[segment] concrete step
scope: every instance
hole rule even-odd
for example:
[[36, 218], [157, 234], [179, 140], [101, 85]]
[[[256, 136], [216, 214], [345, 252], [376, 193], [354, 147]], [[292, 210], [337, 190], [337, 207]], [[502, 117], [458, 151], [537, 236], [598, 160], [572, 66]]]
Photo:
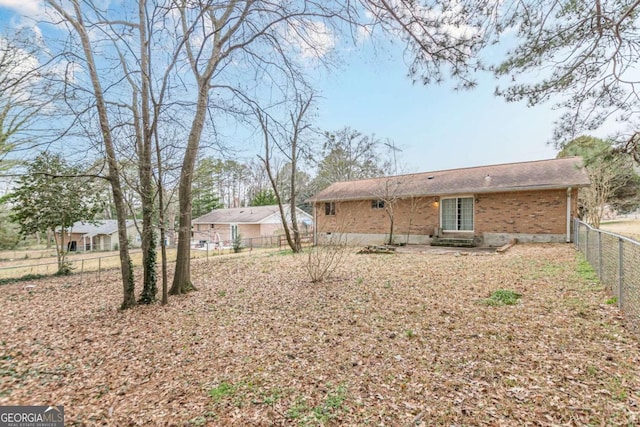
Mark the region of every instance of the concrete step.
[[431, 246], [454, 247], [466, 247], [468, 248], [477, 246], [473, 238], [466, 239], [462, 238], [434, 238], [430, 244]]

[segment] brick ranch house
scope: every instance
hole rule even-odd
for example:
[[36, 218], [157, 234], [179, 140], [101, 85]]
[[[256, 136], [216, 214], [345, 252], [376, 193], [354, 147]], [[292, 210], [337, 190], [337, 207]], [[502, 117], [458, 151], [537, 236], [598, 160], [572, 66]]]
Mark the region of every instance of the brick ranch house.
[[480, 246], [499, 246], [516, 237], [520, 242], [568, 242], [572, 240], [572, 218], [577, 215], [577, 200], [578, 188], [590, 185], [580, 157], [556, 159], [466, 168], [342, 182], [336, 182], [309, 199], [313, 204], [316, 229], [316, 241], [321, 243], [331, 237], [342, 236], [353, 244], [383, 244], [388, 238], [392, 216], [394, 229], [394, 243], [425, 244], [447, 243], [447, 239], [465, 240]]
[[[96, 251], [110, 251], [117, 250], [119, 242], [118, 233], [118, 225], [116, 220], [98, 220], [90, 223], [79, 221], [73, 224], [70, 230], [70, 234], [65, 233], [64, 238], [65, 245], [69, 251], [73, 252]], [[136, 248], [141, 246], [141, 237], [133, 219], [126, 221], [128, 235], [130, 246]], [[60, 231], [57, 232], [60, 236]]]
[[[219, 209], [192, 220], [192, 245], [203, 245], [209, 243], [220, 244], [224, 246], [230, 246], [233, 239], [238, 235], [243, 239], [255, 239], [255, 244], [260, 245], [258, 239], [282, 235], [284, 232], [278, 205]], [[313, 225], [313, 219], [311, 215], [296, 207], [296, 217], [298, 221], [298, 229], [303, 233], [311, 233]], [[289, 207], [285, 205], [284, 210], [289, 223], [290, 219]]]

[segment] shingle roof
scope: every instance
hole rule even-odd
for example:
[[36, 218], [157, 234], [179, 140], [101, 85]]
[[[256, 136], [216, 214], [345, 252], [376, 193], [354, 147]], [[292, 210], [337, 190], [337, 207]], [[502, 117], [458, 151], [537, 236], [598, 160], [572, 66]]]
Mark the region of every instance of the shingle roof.
[[220, 223], [224, 224], [247, 223], [259, 223], [269, 217], [279, 212], [278, 205], [271, 205], [267, 206], [247, 207], [238, 208], [217, 209], [193, 220], [193, 224], [216, 224]]
[[516, 191], [540, 189], [556, 189], [588, 186], [590, 182], [580, 156], [556, 159], [465, 168], [350, 181], [336, 182], [309, 199], [312, 202], [345, 200], [384, 199], [389, 197], [398, 198], [417, 196]]
[[[99, 220], [92, 223], [84, 222], [80, 221], [73, 224], [72, 231], [73, 233], [86, 234], [93, 236], [102, 234], [107, 235], [115, 233], [118, 229], [117, 220]], [[132, 226], [135, 222], [132, 220], [126, 220], [127, 228]]]

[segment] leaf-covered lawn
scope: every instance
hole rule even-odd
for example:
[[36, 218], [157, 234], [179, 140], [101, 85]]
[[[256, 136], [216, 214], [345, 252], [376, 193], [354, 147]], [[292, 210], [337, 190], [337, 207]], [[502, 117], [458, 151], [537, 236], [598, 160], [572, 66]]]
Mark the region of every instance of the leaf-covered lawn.
[[[304, 270], [305, 255], [282, 255], [216, 258], [209, 261], [193, 261], [194, 277], [200, 291], [181, 297], [171, 297], [169, 307], [151, 306], [120, 312], [121, 285], [115, 277], [98, 283], [78, 284], [79, 277], [34, 282], [35, 289], [20, 283], [0, 286], [0, 376], [0, 404], [64, 404], [66, 425], [265, 425], [639, 425], [640, 349], [637, 338], [625, 329], [617, 308], [610, 304], [607, 292], [577, 272], [579, 258], [571, 245], [520, 245], [501, 255], [465, 256], [425, 254], [349, 255], [329, 283], [311, 284]], [[500, 288], [522, 295], [515, 305], [495, 305], [484, 302]]]

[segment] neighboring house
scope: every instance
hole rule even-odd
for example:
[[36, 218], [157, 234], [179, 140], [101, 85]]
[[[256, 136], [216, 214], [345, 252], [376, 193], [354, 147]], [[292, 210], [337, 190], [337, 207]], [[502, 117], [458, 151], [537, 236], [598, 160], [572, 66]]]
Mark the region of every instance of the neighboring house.
[[313, 204], [317, 237], [320, 243], [330, 235], [346, 236], [349, 241], [360, 244], [381, 244], [388, 238], [390, 227], [390, 213], [394, 219], [394, 243], [446, 243], [448, 239], [462, 239], [484, 246], [499, 246], [514, 238], [524, 242], [567, 242], [571, 240], [572, 219], [577, 213], [577, 188], [589, 185], [589, 179], [579, 157], [457, 169], [334, 183], [310, 199]]
[[[106, 251], [117, 250], [119, 241], [118, 236], [118, 226], [116, 220], [98, 220], [93, 223], [83, 222], [82, 221], [74, 223], [70, 235], [65, 235], [64, 239], [65, 244], [69, 251]], [[134, 220], [127, 220], [127, 235], [131, 247], [140, 247], [141, 243], [140, 235], [135, 225]]]
[[[278, 205], [236, 208], [224, 209], [217, 209], [192, 221], [192, 242], [197, 243], [217, 243], [222, 242], [227, 245], [238, 235], [243, 239], [276, 236], [284, 234], [284, 230]], [[299, 230], [303, 233], [311, 233], [313, 226], [313, 216], [296, 207], [296, 214]], [[289, 224], [290, 222], [290, 210], [287, 205], [284, 209]]]

